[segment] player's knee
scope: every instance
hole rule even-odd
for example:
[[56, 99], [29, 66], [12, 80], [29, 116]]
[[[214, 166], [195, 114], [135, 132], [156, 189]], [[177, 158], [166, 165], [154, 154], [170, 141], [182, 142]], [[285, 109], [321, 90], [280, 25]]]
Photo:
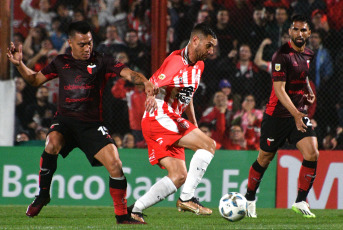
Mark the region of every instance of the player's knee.
[[177, 183], [176, 187], [181, 187], [185, 182], [187, 177], [187, 173], [181, 173], [177, 175], [176, 180], [176, 185]]
[[201, 142], [201, 147], [200, 145], [199, 149], [204, 149], [212, 153], [213, 155], [215, 152], [216, 147], [216, 143], [213, 139], [209, 138], [209, 139], [203, 142]]
[[311, 157], [310, 161], [317, 161], [319, 156], [319, 151], [316, 149], [314, 149], [311, 155]]
[[46, 145], [45, 150], [48, 154], [51, 154], [56, 155], [60, 152], [61, 148], [61, 146], [57, 143], [52, 142], [54, 141], [48, 141], [50, 142]]

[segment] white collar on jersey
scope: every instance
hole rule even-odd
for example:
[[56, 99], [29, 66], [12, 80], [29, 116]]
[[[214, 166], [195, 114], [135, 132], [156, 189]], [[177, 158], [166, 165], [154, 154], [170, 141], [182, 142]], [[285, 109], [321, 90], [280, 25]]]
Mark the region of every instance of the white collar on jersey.
[[188, 45], [187, 45], [184, 50], [183, 50], [181, 54], [183, 59], [184, 63], [187, 65], [191, 64], [188, 56]]

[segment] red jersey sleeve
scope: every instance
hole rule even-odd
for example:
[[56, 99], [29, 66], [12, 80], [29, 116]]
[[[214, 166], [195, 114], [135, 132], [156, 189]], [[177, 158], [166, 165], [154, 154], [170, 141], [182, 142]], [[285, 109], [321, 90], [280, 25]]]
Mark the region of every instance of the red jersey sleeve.
[[106, 67], [106, 74], [105, 72], [106, 79], [112, 78], [118, 76], [120, 76], [120, 72], [123, 71], [121, 70], [127, 67], [126, 65], [120, 62], [116, 61], [113, 57], [107, 56], [106, 57], [105, 55], [104, 60]]
[[286, 57], [278, 52], [273, 56], [272, 61], [272, 80], [275, 81], [286, 81], [287, 68], [287, 64]]
[[156, 85], [159, 87], [166, 86], [170, 85], [171, 81], [172, 81], [174, 76], [178, 73], [183, 66], [185, 64], [183, 64], [181, 56], [175, 55], [173, 53], [168, 57], [167, 57], [161, 66], [153, 75], [151, 81]]
[[46, 78], [50, 80], [58, 77], [58, 75], [56, 65], [57, 60], [59, 57], [59, 56], [57, 57], [49, 64], [42, 69], [41, 72]]

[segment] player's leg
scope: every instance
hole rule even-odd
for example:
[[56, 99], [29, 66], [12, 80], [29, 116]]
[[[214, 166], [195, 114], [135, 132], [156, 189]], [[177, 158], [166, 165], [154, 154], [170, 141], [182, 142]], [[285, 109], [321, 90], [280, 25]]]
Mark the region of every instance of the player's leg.
[[195, 151], [190, 163], [188, 174], [181, 194], [177, 204], [179, 211], [183, 210], [186, 211], [191, 211], [197, 214], [208, 215], [212, 214], [212, 210], [204, 207], [199, 203], [198, 199], [194, 197], [194, 193], [196, 188], [201, 180], [204, 174], [214, 155], [215, 150], [216, 146], [215, 141], [203, 133], [200, 129], [196, 128], [184, 136], [175, 143], [175, 145], [182, 147], [191, 149]]
[[62, 148], [65, 142], [62, 134], [56, 131], [52, 131], [47, 137], [46, 142], [46, 146], [41, 157], [40, 161], [39, 182], [39, 189], [40, 187], [39, 195], [35, 199], [28, 207], [26, 213], [27, 216], [32, 217], [37, 216], [42, 208], [50, 202], [50, 188], [53, 175], [57, 168], [57, 162], [58, 154]]
[[131, 219], [127, 214], [127, 202], [126, 197], [127, 185], [127, 181], [122, 170], [122, 163], [119, 157], [118, 151], [114, 144], [110, 143], [103, 147], [99, 152], [94, 155], [94, 158], [98, 160], [106, 168], [110, 175], [109, 180], [109, 186], [110, 194], [112, 198], [114, 206], [114, 210], [118, 224], [140, 224], [139, 222]]
[[312, 218], [316, 216], [309, 210], [309, 206], [306, 200], [307, 196], [311, 188], [316, 176], [317, 160], [319, 155], [317, 139], [316, 137], [310, 136], [311, 137], [306, 137], [300, 140], [296, 145], [299, 150], [303, 156], [303, 160], [302, 165], [300, 169], [298, 183], [298, 194], [295, 202], [292, 207], [294, 211], [301, 214], [305, 217]]
[[255, 218], [257, 217], [256, 210], [256, 192], [259, 186], [265, 171], [270, 163], [273, 159], [275, 155], [275, 152], [273, 153], [266, 152], [260, 149], [257, 160], [254, 162], [250, 168], [249, 172], [248, 181], [247, 191], [245, 196], [248, 202], [248, 211], [247, 216], [250, 217]]
[[167, 169], [168, 175], [164, 177], [153, 185], [148, 192], [138, 199], [135, 203], [132, 210], [132, 217], [140, 221], [144, 221], [142, 214], [143, 210], [148, 208], [157, 203], [163, 200], [170, 195], [176, 192], [178, 188], [182, 186], [185, 181], [187, 175], [187, 171], [184, 159], [183, 160], [171, 157], [164, 157], [159, 161], [160, 165]]

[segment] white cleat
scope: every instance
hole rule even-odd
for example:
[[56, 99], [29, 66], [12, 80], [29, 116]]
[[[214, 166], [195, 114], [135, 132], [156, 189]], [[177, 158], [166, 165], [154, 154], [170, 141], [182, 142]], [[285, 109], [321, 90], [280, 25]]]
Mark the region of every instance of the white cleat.
[[257, 218], [256, 207], [256, 200], [252, 201], [247, 201], [247, 217], [253, 218]]
[[292, 206], [292, 210], [295, 211], [295, 212], [303, 215], [303, 217], [308, 218], [314, 218], [316, 217], [315, 214], [312, 213], [309, 208], [309, 204], [307, 202], [303, 201], [295, 203]]

